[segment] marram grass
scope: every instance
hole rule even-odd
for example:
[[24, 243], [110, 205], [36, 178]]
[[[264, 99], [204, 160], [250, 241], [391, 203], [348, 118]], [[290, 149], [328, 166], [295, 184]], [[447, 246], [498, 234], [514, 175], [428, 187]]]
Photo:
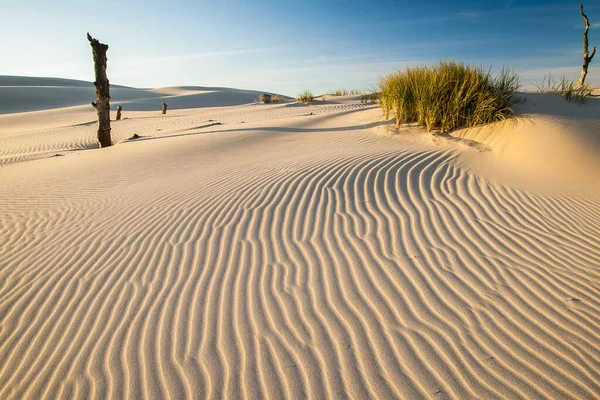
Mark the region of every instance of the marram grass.
[[299, 102], [304, 103], [312, 102], [314, 99], [314, 97], [311, 91], [310, 90], [306, 90], [298, 94], [297, 99]]
[[349, 89], [338, 89], [331, 93], [331, 94], [335, 96], [341, 96], [354, 95], [358, 95], [362, 93], [359, 90], [355, 89], [347, 90]]
[[[273, 103], [278, 103], [284, 101], [284, 98], [278, 95], [270, 95], [269, 98], [270, 102]], [[266, 96], [261, 94], [258, 99], [259, 102], [264, 102], [267, 97]]]
[[444, 133], [463, 126], [470, 127], [506, 119], [514, 113], [510, 107], [511, 97], [519, 87], [518, 75], [505, 67], [495, 78], [490, 72], [484, 72], [481, 68], [454, 61], [442, 61], [430, 67], [409, 67], [402, 71], [386, 75], [380, 78], [379, 86], [380, 92], [379, 100], [386, 120], [393, 112], [398, 128], [404, 122], [416, 122], [427, 127], [428, 131], [437, 129]]
[[380, 94], [381, 93], [375, 92], [373, 93], [361, 93], [360, 95], [360, 99], [361, 103], [369, 103], [367, 102], [375, 103], [378, 101]]
[[534, 84], [540, 93], [547, 93], [561, 95], [569, 102], [573, 102], [581, 104], [585, 103], [589, 98], [593, 91], [593, 87], [587, 84], [579, 85], [575, 80], [570, 80], [564, 75], [558, 80], [556, 80], [549, 74], [543, 77], [542, 81]]

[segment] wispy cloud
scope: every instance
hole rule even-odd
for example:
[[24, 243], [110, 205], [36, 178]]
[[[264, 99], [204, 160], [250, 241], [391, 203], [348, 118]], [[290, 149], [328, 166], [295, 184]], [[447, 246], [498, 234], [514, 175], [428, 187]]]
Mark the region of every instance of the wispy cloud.
[[457, 13], [456, 15], [457, 19], [461, 19], [474, 20], [479, 19], [484, 16], [487, 15], [492, 14], [496, 12], [502, 11], [504, 10], [500, 10], [496, 11], [462, 11]]
[[368, 60], [349, 62], [327, 62], [285, 67], [271, 65], [267, 68], [228, 75], [220, 77], [219, 83], [234, 87], [246, 86], [248, 82], [253, 82], [263, 90], [267, 89], [277, 92], [295, 95], [294, 90], [300, 86], [305, 85], [316, 93], [322, 93], [329, 90], [341, 87], [350, 87], [363, 90], [369, 90], [376, 85], [380, 75], [391, 72], [408, 65], [425, 63], [424, 61], [395, 59], [396, 60]]
[[197, 60], [208, 58], [212, 58], [232, 56], [256, 53], [265, 52], [276, 50], [275, 48], [256, 48], [252, 49], [242, 49], [213, 52], [193, 53], [174, 55], [168, 55], [152, 57], [120, 60], [120, 63], [127, 65], [135, 65], [151, 63], [162, 63], [177, 62]]
[[505, 3], [503, 8], [487, 10], [462, 10], [450, 15], [439, 17], [435, 17], [419, 19], [413, 19], [399, 20], [381, 24], [379, 25], [412, 24], [428, 23], [437, 22], [462, 20], [473, 21], [489, 16], [501, 14], [515, 14], [548, 12], [565, 11], [572, 10], [572, 7], [558, 6], [550, 6], [516, 7], [513, 6], [514, 0], [510, 0]]
[[[559, 5], [529, 6], [513, 6], [514, 0], [509, 0], [505, 3], [503, 8], [488, 10], [466, 10], [460, 11], [453, 15], [451, 19], [458, 19], [475, 20], [487, 16], [499, 14], [508, 14], [512, 15], [517, 14], [523, 15], [524, 14], [535, 14], [548, 12], [577, 11], [577, 7]], [[600, 24], [596, 23], [590, 26], [597, 29], [600, 25]], [[586, 7], [589, 8], [597, 8], [595, 7]]]
[[[580, 22], [573, 26], [576, 29], [584, 30], [584, 22], [582, 19]], [[595, 22], [597, 23], [591, 23], [590, 25], [590, 29], [596, 29], [600, 28], [600, 22]]]
[[419, 18], [415, 19], [407, 19], [390, 21], [377, 23], [377, 26], [383, 27], [387, 26], [404, 25], [420, 24], [427, 23], [431, 23], [449, 21], [464, 19], [465, 17], [458, 14], [453, 14], [455, 15], [450, 15], [442, 17]]
[[255, 53], [266, 52], [271, 51], [276, 49], [274, 48], [258, 48], [254, 49], [247, 49], [233, 50], [214, 52], [196, 53], [163, 57], [161, 58], [164, 60], [188, 60], [218, 57], [246, 54]]
[[272, 63], [270, 67], [283, 67], [304, 66], [308, 66], [316, 64], [322, 64], [326, 63], [330, 64], [342, 61], [346, 62], [349, 61], [355, 61], [374, 58], [370, 55], [360, 55], [358, 56], [339, 56], [335, 57], [323, 56], [319, 56], [315, 58], [293, 60], [288, 62], [276, 63]]
[[[573, 80], [579, 78], [581, 71], [581, 66], [571, 66], [552, 68], [537, 68], [517, 71], [525, 84], [535, 82], [539, 82], [543, 78], [549, 75], [555, 79], [559, 79], [564, 76], [565, 78]], [[590, 68], [588, 71], [588, 76], [586, 82], [596, 86], [600, 81], [600, 68]]]
[[577, 75], [581, 70], [581, 66], [567, 66], [569, 67], [547, 68], [541, 68], [531, 69], [520, 71], [520, 76], [525, 79], [537, 78], [550, 75], [556, 77], [564, 76], [568, 76], [568, 77]]

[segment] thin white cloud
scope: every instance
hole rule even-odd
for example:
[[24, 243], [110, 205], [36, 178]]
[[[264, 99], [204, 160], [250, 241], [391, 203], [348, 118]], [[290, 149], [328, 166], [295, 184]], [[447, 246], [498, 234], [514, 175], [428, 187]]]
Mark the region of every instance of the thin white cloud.
[[[525, 89], [532, 89], [535, 87], [535, 83], [541, 82], [545, 78], [549, 76], [556, 80], [560, 80], [563, 76], [571, 80], [575, 80], [579, 78], [581, 71], [581, 66], [567, 66], [569, 67], [547, 68], [542, 68], [523, 70], [517, 71], [523, 82]], [[600, 83], [600, 68], [594, 68], [591, 65], [587, 76], [586, 82], [597, 88]]]
[[121, 59], [119, 62], [123, 65], [135, 65], [151, 63], [160, 63], [177, 62], [195, 60], [210, 58], [231, 56], [256, 53], [272, 51], [276, 48], [256, 48], [254, 49], [246, 49], [230, 50], [214, 52], [194, 53], [174, 55], [169, 55], [145, 58], [127, 59]]
[[407, 65], [421, 64], [425, 61], [396, 59], [387, 61], [379, 60], [365, 60], [353, 62], [343, 62], [317, 63], [298, 66], [281, 67], [269, 65], [269, 68], [225, 75], [219, 78], [219, 84], [234, 87], [242, 87], [253, 81], [253, 85], [262, 89], [292, 95], [304, 85], [316, 93], [320, 93], [341, 87], [349, 87], [364, 90], [369, 90], [375, 87], [380, 76], [386, 73], [393, 72]]
[[481, 18], [484, 15], [489, 14], [492, 12], [478, 11], [462, 11], [456, 14], [457, 18], [472, 20]]
[[[574, 26], [575, 29], [579, 29], [583, 31], [584, 27], [584, 22], [582, 19], [580, 22], [575, 25]], [[590, 25], [590, 29], [596, 29], [600, 28], [600, 22], [595, 22], [597, 23], [591, 23]]]

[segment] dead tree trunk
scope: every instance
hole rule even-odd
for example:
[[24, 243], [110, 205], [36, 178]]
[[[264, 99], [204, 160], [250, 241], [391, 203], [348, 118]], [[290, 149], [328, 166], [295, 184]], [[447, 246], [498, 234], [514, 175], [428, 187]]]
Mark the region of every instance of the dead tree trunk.
[[583, 52], [584, 50], [583, 59], [582, 71], [578, 83], [580, 87], [584, 85], [588, 70], [589, 64], [594, 56], [595, 54], [596, 48], [595, 45], [591, 53], [588, 53], [588, 36], [589, 24], [588, 17], [584, 14], [583, 10], [583, 6], [584, 5], [580, 4], [580, 12], [585, 22], [584, 39]]
[[120, 104], [117, 108], [116, 120], [120, 120], [121, 118], [122, 107]]
[[162, 114], [166, 114], [167, 110], [167, 104], [163, 102], [162, 105]]
[[95, 80], [94, 85], [96, 89], [96, 103], [95, 107], [97, 111], [98, 119], [98, 129], [97, 134], [101, 149], [102, 148], [111, 146], [110, 107], [109, 82], [106, 75], [107, 60], [106, 53], [108, 49], [108, 45], [100, 43], [97, 39], [92, 38], [88, 32], [87, 37], [92, 48], [95, 72]]

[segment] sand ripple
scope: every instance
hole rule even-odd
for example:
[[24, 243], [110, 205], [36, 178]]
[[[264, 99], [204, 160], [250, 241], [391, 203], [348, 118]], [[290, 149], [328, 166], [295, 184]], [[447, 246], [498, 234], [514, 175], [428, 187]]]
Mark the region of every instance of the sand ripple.
[[[298, 133], [270, 130], [224, 133], [217, 140], [209, 135], [123, 145], [101, 157], [80, 155], [76, 169], [67, 157], [3, 168], [3, 187], [0, 210], [0, 398], [421, 398], [487, 399], [498, 398], [596, 398], [600, 392], [600, 203], [591, 199], [541, 195], [493, 183], [459, 166], [455, 149], [407, 148], [367, 131], [320, 132], [317, 123], [299, 126]], [[36, 165], [36, 178], [25, 168]]]

